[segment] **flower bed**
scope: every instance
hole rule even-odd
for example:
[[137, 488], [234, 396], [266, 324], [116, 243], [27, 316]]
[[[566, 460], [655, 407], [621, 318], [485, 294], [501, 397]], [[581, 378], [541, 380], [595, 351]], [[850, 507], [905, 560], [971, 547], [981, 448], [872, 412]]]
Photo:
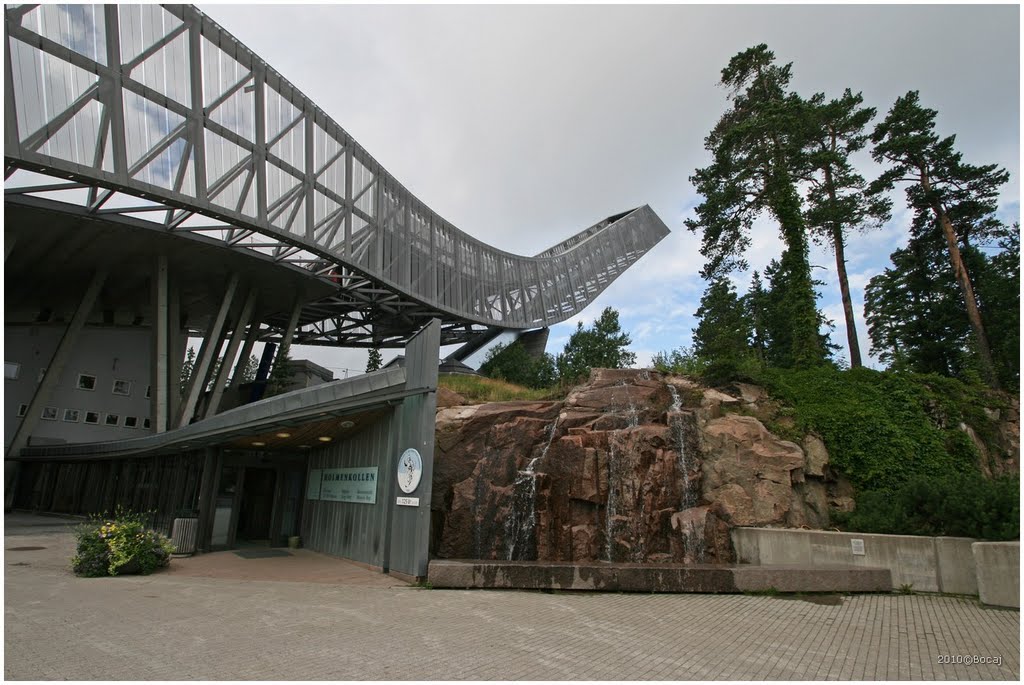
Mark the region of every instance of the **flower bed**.
[[98, 517], [76, 529], [77, 553], [72, 559], [72, 569], [76, 575], [88, 577], [131, 574], [148, 574], [159, 568], [167, 566], [174, 548], [172, 543], [165, 535], [149, 529], [145, 525], [143, 515], [125, 511], [119, 508], [112, 518]]

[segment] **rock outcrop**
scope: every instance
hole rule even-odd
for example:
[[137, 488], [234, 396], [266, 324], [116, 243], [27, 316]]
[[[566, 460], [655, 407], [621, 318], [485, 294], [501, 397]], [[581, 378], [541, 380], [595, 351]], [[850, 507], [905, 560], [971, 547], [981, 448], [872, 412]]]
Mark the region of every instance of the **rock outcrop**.
[[828, 511], [824, 488], [810, 496], [793, 486], [807, 483], [804, 453], [799, 446], [774, 438], [756, 418], [726, 413], [721, 409], [744, 401], [716, 391], [705, 391], [686, 379], [635, 370], [596, 370], [588, 383], [575, 389], [563, 402], [509, 402], [470, 406], [451, 405], [438, 410], [434, 467], [433, 552], [443, 558], [714, 562], [732, 561], [728, 530], [734, 525], [820, 524], [819, 508]]

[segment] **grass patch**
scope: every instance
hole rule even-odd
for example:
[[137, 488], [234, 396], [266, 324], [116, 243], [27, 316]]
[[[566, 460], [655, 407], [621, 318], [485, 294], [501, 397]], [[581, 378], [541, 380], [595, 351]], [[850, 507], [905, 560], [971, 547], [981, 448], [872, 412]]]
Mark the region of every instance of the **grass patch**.
[[536, 401], [541, 400], [556, 400], [563, 399], [566, 393], [561, 388], [533, 389], [500, 380], [492, 379], [481, 376], [463, 375], [449, 375], [440, 377], [438, 381], [439, 385], [459, 394], [472, 404], [522, 400]]

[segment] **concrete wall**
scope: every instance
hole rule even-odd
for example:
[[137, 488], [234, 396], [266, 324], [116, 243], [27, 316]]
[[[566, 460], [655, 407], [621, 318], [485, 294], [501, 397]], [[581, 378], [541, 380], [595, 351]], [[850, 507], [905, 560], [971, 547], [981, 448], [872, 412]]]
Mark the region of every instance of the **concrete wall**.
[[[974, 540], [966, 538], [907, 536], [786, 529], [752, 528], [735, 528], [731, 534], [739, 563], [767, 565], [812, 564], [818, 566], [858, 566], [890, 569], [894, 589], [910, 586], [915, 591], [963, 594], [978, 594], [978, 585], [971, 546]], [[863, 546], [863, 554], [854, 553], [861, 551], [859, 541]]]
[[[111, 327], [85, 326], [46, 405], [58, 409], [56, 420], [39, 420], [33, 431], [30, 444], [93, 442], [131, 438], [149, 434], [150, 400], [146, 396], [150, 381], [151, 330], [145, 327]], [[4, 439], [6, 448], [23, 420], [18, 415], [19, 407], [30, 403], [39, 383], [41, 370], [47, 367], [65, 330], [64, 324], [47, 324], [35, 326], [4, 326], [4, 359], [19, 365], [18, 379], [5, 380], [4, 407]], [[97, 377], [95, 390], [82, 390], [77, 387], [79, 373]], [[130, 381], [129, 395], [113, 394], [114, 380]], [[98, 424], [85, 423], [86, 412], [96, 412]], [[117, 416], [117, 425], [106, 425], [107, 415]], [[134, 418], [134, 427], [125, 426], [127, 416]], [[66, 414], [66, 410], [77, 410], [77, 420], [71, 421], [73, 414]]]
[[1020, 608], [1020, 546], [1019, 542], [976, 542], [971, 546], [976, 566], [979, 597], [984, 604]]

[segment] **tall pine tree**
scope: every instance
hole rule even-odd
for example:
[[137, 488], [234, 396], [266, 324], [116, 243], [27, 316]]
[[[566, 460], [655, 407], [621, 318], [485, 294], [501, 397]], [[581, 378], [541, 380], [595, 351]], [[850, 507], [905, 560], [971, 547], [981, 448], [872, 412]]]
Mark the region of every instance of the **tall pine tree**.
[[849, 156], [864, 147], [868, 138], [865, 128], [875, 114], [875, 108], [862, 107], [863, 99], [860, 93], [854, 94], [847, 88], [841, 97], [826, 102], [824, 94], [815, 94], [809, 102], [808, 149], [811, 172], [808, 178], [810, 184], [805, 215], [808, 228], [816, 241], [830, 245], [835, 253], [837, 275], [844, 312], [851, 368], [863, 366], [845, 260], [846, 235], [852, 230], [863, 230], [880, 227], [890, 218], [891, 200], [879, 195], [867, 196], [865, 179], [852, 167]]
[[[891, 190], [897, 182], [906, 182], [909, 203], [920, 215], [928, 213], [938, 226], [944, 239], [953, 276], [962, 293], [967, 319], [973, 334], [983, 378], [992, 387], [1000, 386], [974, 286], [961, 252], [961, 247], [968, 245], [970, 230], [993, 226], [999, 187], [1008, 181], [1008, 173], [995, 165], [975, 166], [963, 163], [961, 154], [954, 149], [955, 135], [940, 139], [934, 130], [937, 111], [921, 107], [917, 91], [911, 91], [896, 101], [886, 118], [877, 125], [871, 138], [874, 145], [872, 155], [876, 161], [888, 163], [891, 167], [869, 188], [875, 193]], [[917, 227], [930, 223], [919, 217]], [[959, 218], [960, 232], [953, 223]]]
[[785, 317], [789, 332], [785, 357], [794, 367], [819, 364], [826, 358], [817, 327], [819, 318], [809, 264], [806, 229], [797, 182], [808, 173], [806, 146], [807, 103], [788, 90], [792, 65], [779, 66], [768, 46], [761, 44], [735, 55], [722, 72], [721, 85], [728, 89], [733, 108], [724, 113], [704, 142], [714, 158], [710, 166], [697, 170], [690, 180], [705, 199], [696, 209], [697, 218], [685, 222], [691, 231], [702, 231], [702, 254], [707, 260], [702, 275], [710, 281], [746, 264], [743, 254], [750, 243], [750, 231], [754, 220], [764, 212], [775, 217], [785, 246], [779, 265], [780, 276], [786, 280], [789, 300], [779, 314]]

